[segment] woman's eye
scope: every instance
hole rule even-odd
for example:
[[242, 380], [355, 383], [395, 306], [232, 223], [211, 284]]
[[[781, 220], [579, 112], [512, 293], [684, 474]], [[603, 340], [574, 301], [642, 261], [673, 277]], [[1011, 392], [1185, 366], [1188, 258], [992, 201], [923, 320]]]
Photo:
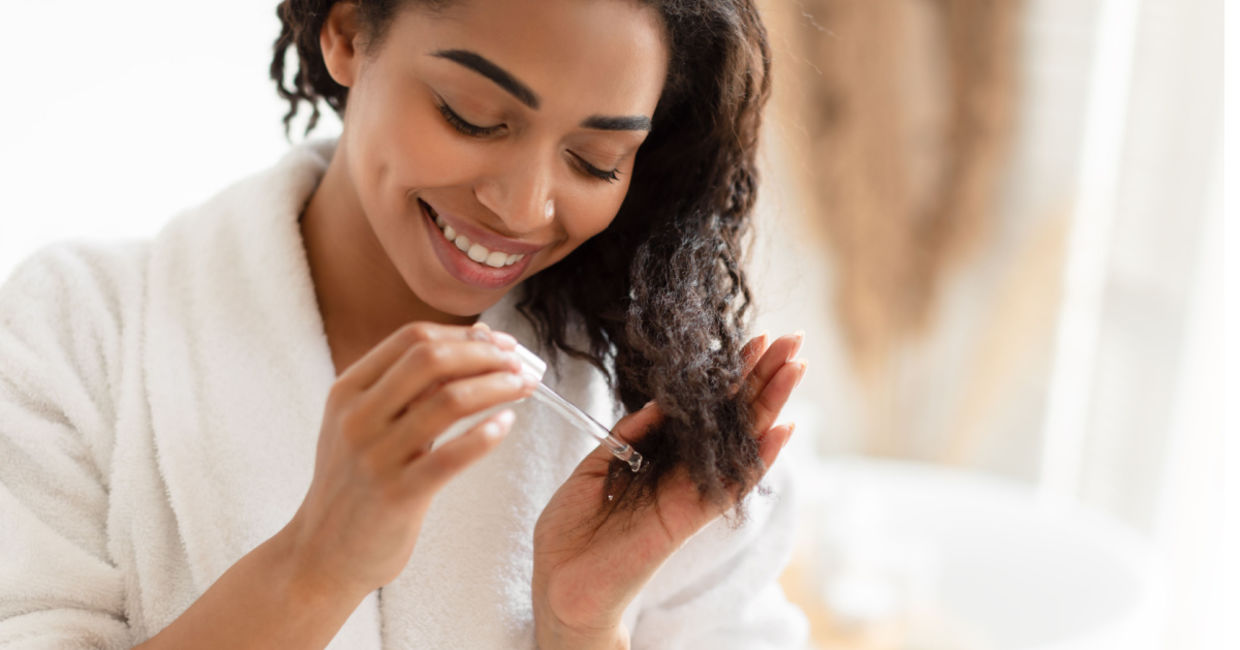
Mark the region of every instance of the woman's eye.
[[[437, 104], [438, 109], [446, 121], [459, 132], [474, 137], [484, 137], [495, 134], [505, 128], [503, 124], [485, 127], [473, 124], [465, 120], [448, 106], [446, 102], [439, 100]], [[596, 178], [609, 182], [618, 181], [619, 169], [603, 170], [589, 163], [574, 152], [573, 155], [584, 172]]]
[[437, 104], [438, 109], [447, 122], [458, 131], [464, 134], [475, 137], [484, 137], [498, 132], [504, 128], [504, 124], [486, 127], [475, 125], [463, 119], [444, 102], [440, 101]]
[[618, 179], [619, 173], [618, 169], [604, 170], [597, 168], [586, 161], [581, 157], [574, 153], [573, 156], [585, 172], [599, 179], [610, 182], [614, 182]]

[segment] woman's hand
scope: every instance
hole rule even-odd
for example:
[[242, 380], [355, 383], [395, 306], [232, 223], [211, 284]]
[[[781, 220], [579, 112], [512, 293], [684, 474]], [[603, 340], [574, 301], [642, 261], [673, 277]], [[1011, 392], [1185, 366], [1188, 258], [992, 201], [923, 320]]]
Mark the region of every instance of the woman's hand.
[[[602, 447], [586, 457], [554, 495], [542, 513], [535, 528], [533, 594], [536, 625], [540, 647], [610, 647], [626, 645], [627, 633], [621, 626], [620, 615], [660, 565], [690, 537], [727, 510], [700, 500], [694, 483], [684, 474], [675, 475], [657, 494], [652, 505], [625, 523], [610, 518], [596, 531], [582, 523], [594, 521], [604, 500], [603, 491], [611, 455]], [[774, 425], [777, 417], [806, 370], [806, 362], [793, 360], [803, 338], [801, 334], [782, 337], [767, 347], [765, 334], [752, 340], [745, 346], [747, 394], [753, 396], [754, 432], [765, 469], [771, 466], [794, 430], [791, 424]], [[640, 438], [661, 416], [653, 403], [617, 422], [612, 434], [629, 442]]]
[[399, 329], [342, 373], [329, 393], [319, 439], [313, 481], [302, 504], [284, 532], [308, 580], [323, 589], [345, 590], [360, 597], [396, 579], [410, 557], [431, 499], [449, 479], [495, 447], [512, 424], [512, 411], [502, 411], [462, 435], [431, 449], [432, 441], [459, 418], [530, 395], [535, 385], [520, 375], [520, 363], [512, 351], [516, 341], [506, 334], [492, 332], [482, 324], [469, 327], [414, 323]]

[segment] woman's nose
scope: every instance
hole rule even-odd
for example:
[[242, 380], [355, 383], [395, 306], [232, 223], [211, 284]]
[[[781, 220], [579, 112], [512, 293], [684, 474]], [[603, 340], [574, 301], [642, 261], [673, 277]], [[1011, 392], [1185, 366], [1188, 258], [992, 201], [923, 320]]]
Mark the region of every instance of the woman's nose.
[[529, 233], [543, 227], [555, 218], [555, 203], [552, 194], [552, 175], [549, 162], [543, 161], [532, 161], [527, 158], [523, 160], [517, 160], [505, 170], [482, 181], [474, 187], [477, 200], [498, 216], [513, 234]]

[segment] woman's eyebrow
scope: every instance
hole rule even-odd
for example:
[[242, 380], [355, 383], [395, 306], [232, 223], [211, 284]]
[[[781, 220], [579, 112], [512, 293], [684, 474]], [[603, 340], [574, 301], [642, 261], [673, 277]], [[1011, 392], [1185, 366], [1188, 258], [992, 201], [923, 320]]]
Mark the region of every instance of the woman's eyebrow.
[[[473, 51], [458, 49], [433, 51], [432, 56], [452, 61], [473, 70], [494, 82], [528, 107], [537, 110], [540, 104], [538, 96], [525, 84], [517, 79], [513, 75], [485, 57]], [[582, 121], [581, 126], [588, 128], [602, 130], [651, 130], [651, 119], [643, 115], [627, 116], [605, 116], [593, 115]]]
[[581, 123], [582, 127], [604, 130], [642, 130], [649, 131], [651, 127], [651, 119], [645, 116], [638, 115], [632, 116], [600, 116], [596, 115], [587, 118]]
[[432, 56], [447, 59], [469, 68], [491, 80], [515, 97], [525, 105], [533, 109], [537, 109], [540, 102], [538, 96], [526, 85], [518, 80], [507, 71], [479, 54], [468, 50], [451, 49], [435, 51]]

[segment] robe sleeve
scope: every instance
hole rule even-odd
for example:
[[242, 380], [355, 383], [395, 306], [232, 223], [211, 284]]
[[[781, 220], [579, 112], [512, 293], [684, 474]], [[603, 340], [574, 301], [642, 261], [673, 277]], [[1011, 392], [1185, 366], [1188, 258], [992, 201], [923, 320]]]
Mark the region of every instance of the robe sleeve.
[[796, 513], [795, 485], [786, 465], [776, 462], [763, 482], [772, 492], [766, 496], [753, 492], [748, 496], [749, 520], [735, 530], [721, 517], [694, 536], [660, 568], [643, 594], [640, 612], [630, 635], [633, 650], [694, 650], [705, 647], [714, 650], [801, 650], [807, 646], [808, 622], [802, 611], [786, 599], [777, 579], [790, 558], [794, 542]]
[[119, 322], [115, 287], [109, 291], [109, 260], [82, 254], [77, 245], [59, 243], [45, 247], [21, 263], [0, 286], [0, 646], [7, 649], [62, 648], [127, 648], [133, 645], [124, 610], [124, 576], [109, 556], [107, 525], [110, 463], [114, 420], [112, 392], [119, 359]]

